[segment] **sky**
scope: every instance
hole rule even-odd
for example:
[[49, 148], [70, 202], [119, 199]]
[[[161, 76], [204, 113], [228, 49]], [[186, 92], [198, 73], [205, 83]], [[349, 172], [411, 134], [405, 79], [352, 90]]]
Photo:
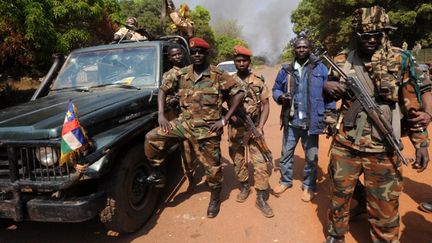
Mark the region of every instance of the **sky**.
[[292, 30], [292, 25], [290, 19], [291, 12], [298, 6], [300, 0], [173, 0], [177, 8], [182, 3], [187, 3], [192, 10], [198, 5], [202, 6], [209, 10], [212, 19], [210, 24], [215, 23], [220, 19], [237, 20], [238, 25], [242, 27], [242, 33], [241, 37], [247, 42], [254, 55], [267, 57], [270, 63], [275, 63], [290, 39], [294, 37]]

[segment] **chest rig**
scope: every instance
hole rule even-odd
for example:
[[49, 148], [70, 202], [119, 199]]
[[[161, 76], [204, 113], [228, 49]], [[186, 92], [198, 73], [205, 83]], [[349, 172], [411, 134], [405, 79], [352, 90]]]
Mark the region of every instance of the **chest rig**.
[[[401, 135], [401, 125], [400, 121], [402, 116], [398, 102], [399, 94], [398, 90], [399, 86], [398, 78], [394, 73], [399, 70], [397, 66], [392, 63], [390, 65], [393, 70], [389, 70], [389, 63], [383, 63], [385, 58], [379, 58], [373, 57], [369, 69], [369, 73], [365, 65], [355, 51], [351, 51], [348, 55], [347, 59], [343, 68], [345, 73], [349, 75], [356, 75], [358, 79], [362, 82], [366, 89], [369, 96], [373, 97], [382, 111], [384, 116], [392, 125], [393, 131], [398, 139]], [[344, 113], [343, 120], [344, 129], [346, 132], [347, 138], [357, 145], [359, 145], [361, 137], [362, 139], [382, 141], [384, 140], [377, 127], [372, 123], [358, 100], [349, 100], [350, 105], [346, 105], [347, 108]]]

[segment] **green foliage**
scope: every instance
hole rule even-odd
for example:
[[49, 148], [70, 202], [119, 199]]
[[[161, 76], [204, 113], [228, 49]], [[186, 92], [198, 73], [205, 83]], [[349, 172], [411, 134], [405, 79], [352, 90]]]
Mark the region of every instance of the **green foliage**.
[[218, 53], [214, 60], [217, 63], [228, 60], [232, 60], [234, 58], [233, 51], [233, 47], [236, 45], [241, 45], [247, 47], [247, 43], [243, 40], [239, 38], [233, 38], [225, 34], [220, 34], [222, 35], [216, 35], [216, 42], [218, 49]]
[[145, 28], [148, 32], [157, 35], [164, 35], [166, 29], [168, 25], [167, 20], [168, 18], [161, 20], [160, 15], [162, 8], [162, 1], [146, 0], [124, 0], [120, 2], [120, 6], [121, 10], [119, 16], [115, 20], [121, 23], [124, 23], [126, 18], [130, 16], [137, 18], [138, 23], [139, 27]]
[[209, 23], [211, 19], [209, 11], [203, 7], [198, 5], [191, 13], [191, 16], [194, 23], [194, 35], [198, 37], [200, 37], [204, 39], [209, 43], [211, 47], [209, 56], [210, 60], [211, 61], [212, 61], [217, 57], [218, 49], [214, 32], [212, 28], [210, 27]]
[[29, 66], [35, 68], [46, 68], [51, 62], [51, 57], [53, 53], [63, 53], [67, 54], [71, 49], [110, 41], [114, 32], [110, 20], [110, 15], [118, 10], [118, 5], [116, 0], [95, 0], [91, 1], [83, 0], [6, 0], [0, 2], [0, 63], [1, 65], [0, 72], [15, 70], [19, 70], [28, 69]]
[[411, 48], [415, 41], [420, 41], [423, 47], [428, 47], [432, 45], [432, 26], [430, 22], [432, 19], [432, 3], [428, 0], [414, 0], [410, 1], [396, 0], [379, 0], [375, 1], [371, 0], [351, 0], [347, 1], [337, 0], [328, 1], [322, 0], [302, 0], [298, 7], [291, 15], [291, 19], [294, 24], [294, 32], [298, 33], [302, 30], [308, 30], [311, 38], [317, 43], [322, 44], [333, 54], [347, 48], [352, 42], [351, 16], [355, 9], [362, 7], [369, 7], [375, 5], [379, 5], [385, 8], [393, 25], [399, 28], [391, 35], [391, 39], [395, 46], [400, 46], [405, 39]]

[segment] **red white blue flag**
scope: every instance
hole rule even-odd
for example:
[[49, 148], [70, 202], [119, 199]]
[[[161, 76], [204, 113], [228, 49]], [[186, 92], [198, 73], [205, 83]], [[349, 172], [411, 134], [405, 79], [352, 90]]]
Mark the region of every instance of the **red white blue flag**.
[[[60, 166], [69, 161], [75, 160], [81, 156], [87, 151], [91, 148], [92, 144], [87, 135], [84, 129], [80, 124], [77, 116], [78, 112], [74, 104], [70, 100], [67, 112], [65, 117], [62, 132], [61, 151]], [[76, 163], [76, 160], [71, 162]]]

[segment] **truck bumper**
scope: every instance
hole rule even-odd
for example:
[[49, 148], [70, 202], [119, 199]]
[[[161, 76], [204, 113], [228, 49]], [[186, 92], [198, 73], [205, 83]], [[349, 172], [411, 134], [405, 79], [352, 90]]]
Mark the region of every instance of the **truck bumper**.
[[105, 207], [106, 201], [106, 196], [104, 192], [99, 192], [86, 196], [63, 199], [54, 199], [50, 197], [36, 197], [25, 202], [14, 200], [0, 200], [0, 218], [10, 218], [16, 221], [22, 221], [23, 219], [32, 221], [51, 222], [82, 222], [90, 219], [96, 216]]

